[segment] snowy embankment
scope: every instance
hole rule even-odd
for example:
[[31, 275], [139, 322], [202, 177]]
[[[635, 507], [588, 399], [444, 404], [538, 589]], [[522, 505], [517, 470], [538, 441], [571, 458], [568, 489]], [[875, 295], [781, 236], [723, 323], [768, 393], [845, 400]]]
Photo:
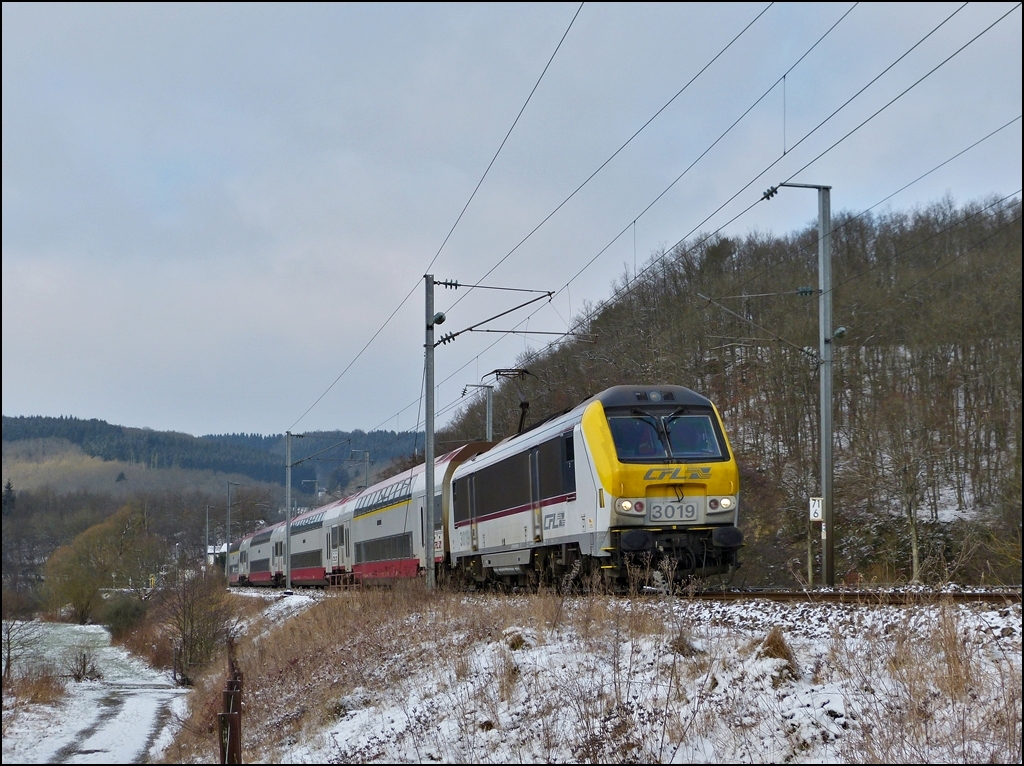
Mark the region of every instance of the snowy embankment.
[[[384, 592], [281, 596], [277, 593], [236, 591], [237, 597], [266, 599], [266, 607], [238, 636], [239, 660], [244, 670], [243, 760], [282, 763], [732, 762], [1021, 762], [1021, 606], [943, 603], [896, 607], [848, 604], [702, 601], [690, 599], [452, 595], [436, 598], [424, 615], [418, 601]], [[114, 649], [100, 649], [105, 680], [70, 684], [67, 698], [53, 707], [24, 706], [4, 713], [3, 762], [216, 762], [215, 726], [202, 711], [216, 708], [225, 675], [221, 667], [186, 698], [163, 677]], [[53, 626], [61, 631], [101, 637], [101, 629]]]

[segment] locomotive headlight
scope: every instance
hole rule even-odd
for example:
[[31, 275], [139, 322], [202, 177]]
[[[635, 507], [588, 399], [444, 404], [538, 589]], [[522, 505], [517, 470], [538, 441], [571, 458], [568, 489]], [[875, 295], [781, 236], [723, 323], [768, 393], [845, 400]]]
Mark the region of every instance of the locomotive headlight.
[[735, 509], [737, 502], [736, 498], [731, 496], [726, 496], [722, 497], [710, 497], [707, 504], [709, 513], [713, 513], [726, 512]]
[[638, 514], [642, 515], [644, 512], [644, 503], [639, 500], [634, 501], [626, 498], [620, 498], [615, 501], [615, 508], [617, 512], [627, 514]]

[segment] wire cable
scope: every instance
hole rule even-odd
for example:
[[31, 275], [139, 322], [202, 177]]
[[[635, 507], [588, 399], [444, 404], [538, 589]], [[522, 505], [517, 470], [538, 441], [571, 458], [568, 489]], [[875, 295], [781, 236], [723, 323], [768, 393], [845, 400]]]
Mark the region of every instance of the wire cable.
[[[856, 215], [849, 218], [831, 229], [832, 234], [841, 231], [906, 189], [915, 184], [1022, 119], [1023, 115], [1019, 115], [997, 128], [906, 184]], [[760, 272], [740, 282], [734, 289], [738, 291], [750, 283], [760, 279], [778, 266], [787, 259], [783, 259]], [[797, 257], [811, 249], [817, 247], [819, 241], [816, 237], [814, 241], [796, 251], [789, 257]]]
[[[450, 230], [425, 270], [427, 273], [437, 259], [462, 218], [522, 115], [555, 57], [583, 7], [582, 1], [560, 40], [515, 119]], [[291, 430], [306, 417], [346, 374], [387, 326], [417, 289], [415, 284], [409, 292], [336, 378], [327, 388], [296, 420], [288, 430]]]
[[[806, 165], [801, 170], [818, 160], [878, 116], [995, 26], [1022, 4], [1018, 3], [923, 76], [882, 107]], [[659, 258], [654, 260], [626, 286], [611, 297], [608, 302], [615, 300], [630, 289], [629, 285], [633, 284], [649, 270], [661, 265], [665, 258], [709, 220], [748, 188], [786, 156], [793, 153], [791, 148], [789, 154], [778, 157], [748, 183], [723, 203], [679, 240]], [[963, 8], [962, 6], [948, 16], [866, 85], [801, 138], [792, 148], [795, 148], [823, 126], [908, 54], [932, 35]], [[570, 281], [574, 280], [581, 274], [629, 228], [626, 227], [580, 270]], [[762, 196], [713, 232], [717, 233], [766, 199]], [[697, 245], [702, 244], [708, 237], [704, 237]]]
[[[816, 157], [811, 162], [804, 166], [801, 170], [806, 169], [809, 165], [818, 160], [845, 140], [863, 127], [869, 122], [895, 103], [897, 101], [908, 93], [927, 78], [978, 39], [1020, 6], [1020, 2], [983, 30], [976, 35], [970, 40], [920, 78], [868, 118], [859, 124], [857, 127], [850, 131], [842, 138]], [[753, 184], [753, 183], [782, 159], [782, 156], [773, 162], [754, 178], [702, 221], [687, 234], [678, 241], [673, 247], [666, 250], [665, 254], [659, 258], [654, 260], [638, 274], [634, 275], [634, 277], [629, 283], [619, 290], [614, 293], [608, 300], [602, 301], [601, 306], [606, 306], [620, 299], [631, 291], [639, 279], [656, 267], [664, 264], [665, 259], [688, 238], [730, 202]], [[903, 59], [911, 52], [922, 44], [926, 40], [934, 34], [937, 30], [943, 26], [965, 6], [962, 5], [944, 19], [909, 49], [902, 54], [845, 102], [806, 134], [795, 144], [790, 149], [787, 155], [795, 148], [823, 126], [847, 106], [858, 96], [864, 92], [871, 85]], [[984, 137], [965, 149], [959, 152], [931, 170], [897, 190], [871, 208], [875, 207], [896, 194], [925, 177], [936, 170], [972, 148], [1014, 122], [1021, 118], [1018, 117]], [[571, 283], [581, 275], [602, 254], [624, 233], [634, 224], [632, 222], [618, 234], [582, 268], [559, 290], [555, 293], [558, 294], [567, 289]], [[712, 236], [719, 233], [726, 227], [745, 214], [760, 202], [764, 200], [759, 199], [744, 209], [720, 226], [713, 232], [692, 245], [686, 252], [690, 252], [694, 248], [706, 241]], [[549, 349], [557, 345], [558, 341], [547, 344], [542, 348], [530, 353], [529, 357], [535, 358]], [[518, 248], [525, 240], [524, 240], [495, 264], [484, 276], [489, 275], [495, 268]], [[807, 54], [823, 39], [824, 35], [792, 66], [787, 70], [786, 74], [790, 73], [795, 66], [800, 63]], [[581, 317], [574, 325], [577, 329], [586, 322], [591, 320], [592, 316]], [[854, 5], [825, 33], [826, 35], [856, 6]], [[482, 351], [481, 354], [485, 353], [496, 345], [502, 339], [498, 339]], [[458, 369], [453, 375], [459, 372], [471, 363], [471, 361]], [[686, 254], [682, 252], [671, 260], [676, 260]], [[765, 97], [770, 89], [756, 101], [754, 105]], [[547, 219], [546, 217], [531, 233], [539, 228]], [[655, 201], [665, 194], [663, 191]], [[450, 378], [446, 378], [441, 381], [442, 384]], [[645, 212], [650, 209], [650, 205], [643, 211]], [[548, 217], [548, 218], [556, 212], [558, 207]], [[778, 80], [772, 87], [773, 88], [778, 84]], [[720, 136], [715, 143], [722, 139]], [[740, 119], [750, 110], [748, 109]], [[727, 131], [733, 129], [734, 124]], [[679, 180], [677, 178], [673, 185]], [[637, 216], [632, 219], [636, 221]]]
[[[614, 152], [605, 160], [580, 184], [550, 212], [507, 253], [503, 256], [486, 272], [477, 281], [481, 281], [491, 274], [508, 258], [513, 254], [557, 213], [565, 205], [595, 177], [644, 130], [676, 100], [702, 74], [719, 58], [732, 47], [735, 42], [775, 4], [771, 2], [763, 9], [710, 60], [674, 95], [664, 104]], [[452, 308], [462, 301], [470, 292], [462, 295], [452, 304]]]
[[787, 178], [785, 182], [789, 182], [798, 174], [812, 165], [837, 146], [844, 141], [910, 91], [989, 31], [1009, 15], [1021, 7], [1021, 2], [1013, 7], [943, 60], [899, 94], [806, 164]]
[[[730, 202], [749, 187], [783, 158], [784, 154], [771, 163], [763, 170], [742, 188], [733, 195], [682, 238], [671, 248], [668, 249], [661, 259], [657, 259], [647, 266], [638, 274], [634, 274], [634, 278], [621, 289], [615, 292], [607, 301], [603, 301], [601, 305], [607, 305], [619, 299], [628, 293], [641, 277], [660, 263], [674, 250]], [[790, 152], [806, 140], [811, 135], [818, 130], [834, 117], [860, 95], [869, 87], [880, 79], [885, 73], [889, 71], [915, 49], [942, 27], [966, 5], [966, 3], [956, 9], [928, 32], [912, 46], [898, 57], [852, 96], [800, 139], [790, 150]], [[790, 74], [793, 70], [830, 32], [858, 5], [854, 4], [806, 51], [786, 71], [783, 76], [774, 83], [722, 134], [697, 158], [700, 159], [730, 131], [780, 82], [786, 75]], [[574, 281], [620, 238], [620, 237], [634, 225], [632, 222], [616, 235], [594, 256], [556, 292], [556, 295], [569, 288], [569, 285]], [[495, 264], [481, 279], [485, 278], [517, 249], [552, 216], [562, 206], [583, 186], [581, 185], [543, 220], [518, 244]], [[746, 207], [720, 226], [713, 232], [691, 246], [687, 252], [698, 246], [744, 215], [763, 200], [759, 199]], [[634, 221], [645, 213], [673, 186], [685, 175], [697, 160], [696, 160], [648, 205], [640, 215], [632, 217]], [[649, 120], [626, 142], [627, 144], [660, 113], [694, 81], [696, 74], [686, 85]], [[924, 78], [920, 80], [901, 94], [880, 110], [868, 120], [872, 119], [894, 103], [900, 97], [921, 82]], [[741, 31], [728, 45], [731, 45], [769, 8], [765, 8], [762, 12]], [[615, 155], [615, 154], [603, 163], [584, 183], [584, 184], [596, 175]], [[499, 338], [483, 350], [481, 354], [485, 353], [499, 343], [503, 339]], [[584, 322], [589, 321], [590, 317], [583, 317], [574, 325], [577, 330]], [[555, 341], [539, 350], [537, 353], [543, 353], [543, 351], [556, 345], [559, 341]], [[466, 367], [471, 362], [468, 362], [456, 371], [453, 376]], [[703, 72], [715, 60], [713, 59], [700, 71]], [[721, 55], [730, 46], [726, 46], [715, 58]], [[466, 296], [461, 296], [453, 305], [457, 305], [460, 300]], [[439, 382], [443, 385], [451, 376]], [[626, 144], [622, 145], [616, 154], [624, 148]], [[858, 129], [868, 122], [866, 121], [856, 128]], [[965, 46], [952, 55], [962, 51]], [[933, 69], [928, 75], [932, 74], [935, 70]], [[532, 316], [537, 312], [533, 312], [529, 315]], [[981, 34], [989, 30], [985, 29]], [[405, 409], [411, 405], [407, 405]]]

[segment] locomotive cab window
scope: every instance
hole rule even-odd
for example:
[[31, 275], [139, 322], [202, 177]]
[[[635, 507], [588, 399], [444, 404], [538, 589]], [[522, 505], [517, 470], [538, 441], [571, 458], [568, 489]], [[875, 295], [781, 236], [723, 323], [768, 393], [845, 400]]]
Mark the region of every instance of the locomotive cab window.
[[619, 460], [634, 463], [688, 461], [708, 462], [726, 459], [726, 450], [723, 438], [712, 413], [701, 408], [678, 408], [662, 410], [633, 408], [626, 411], [609, 411], [608, 422]]
[[660, 432], [658, 418], [641, 415], [624, 415], [622, 416], [609, 416], [609, 424], [619, 458], [624, 461], [648, 461], [666, 458], [668, 454]]
[[712, 459], [722, 458], [723, 451], [716, 436], [715, 429], [710, 416], [698, 414], [690, 415], [671, 416], [664, 419], [673, 457]]

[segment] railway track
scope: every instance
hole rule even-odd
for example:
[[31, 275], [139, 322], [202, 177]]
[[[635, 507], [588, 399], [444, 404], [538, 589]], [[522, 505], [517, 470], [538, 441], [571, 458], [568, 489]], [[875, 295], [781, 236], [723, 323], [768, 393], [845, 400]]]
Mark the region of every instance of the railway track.
[[856, 590], [809, 589], [805, 590], [779, 589], [739, 589], [705, 590], [693, 592], [690, 597], [705, 600], [728, 600], [733, 601], [757, 599], [814, 603], [837, 603], [871, 605], [904, 605], [933, 604], [946, 602], [957, 603], [979, 602], [1011, 605], [1022, 603], [1022, 588], [1002, 588], [1000, 589], [951, 591], [862, 589]]

